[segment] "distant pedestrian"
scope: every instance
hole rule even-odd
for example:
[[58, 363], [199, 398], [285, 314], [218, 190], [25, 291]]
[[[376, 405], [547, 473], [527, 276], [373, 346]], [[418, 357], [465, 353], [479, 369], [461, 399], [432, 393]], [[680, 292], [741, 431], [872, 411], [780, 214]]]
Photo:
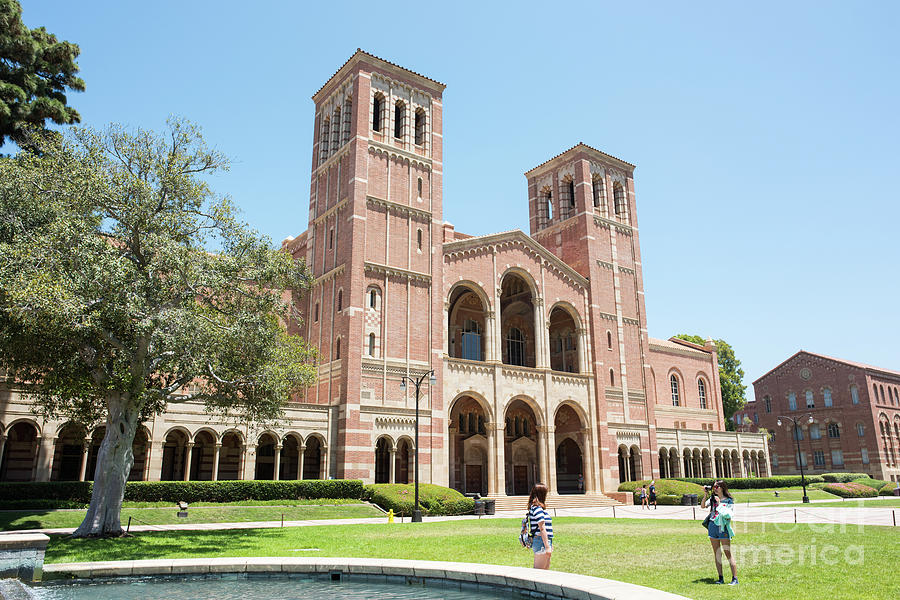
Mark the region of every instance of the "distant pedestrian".
[[702, 504], [702, 508], [710, 507], [710, 513], [703, 522], [707, 522], [708, 535], [713, 549], [718, 578], [714, 583], [724, 584], [722, 561], [722, 554], [724, 553], [729, 562], [732, 575], [731, 585], [737, 585], [736, 564], [731, 548], [730, 542], [734, 535], [732, 525], [734, 502], [732, 497], [723, 481], [716, 481], [714, 485], [704, 487], [705, 492]]
[[533, 488], [529, 497], [529, 503], [531, 530], [533, 537], [532, 547], [534, 554], [534, 569], [549, 569], [551, 559], [553, 538], [552, 519], [546, 509], [546, 497], [549, 489], [543, 484], [538, 482]]
[[642, 508], [645, 507], [649, 510], [648, 497], [647, 490], [645, 486], [641, 486], [640, 493], [640, 497]]
[[578, 479], [578, 492], [583, 494], [584, 492], [584, 479], [583, 474], [579, 474]]
[[649, 502], [653, 505], [655, 510], [657, 507], [657, 496], [655, 483], [652, 479], [649, 486]]

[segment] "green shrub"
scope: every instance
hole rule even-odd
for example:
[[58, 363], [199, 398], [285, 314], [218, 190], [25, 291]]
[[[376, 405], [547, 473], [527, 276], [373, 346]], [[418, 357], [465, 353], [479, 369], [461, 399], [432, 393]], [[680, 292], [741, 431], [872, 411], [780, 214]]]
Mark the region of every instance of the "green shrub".
[[893, 482], [888, 482], [883, 486], [879, 490], [879, 496], [894, 496], [894, 491], [897, 486], [897, 484]]
[[825, 482], [832, 483], [839, 483], [850, 482], [860, 478], [867, 477], [867, 474], [863, 473], [825, 473], [821, 475]]
[[[228, 480], [224, 481], [135, 481], [126, 483], [124, 500], [154, 502], [234, 502], [244, 500], [264, 500], [338, 498], [361, 499], [365, 490], [360, 480], [294, 480], [280, 481], [258, 480]], [[92, 482], [30, 482], [26, 483], [0, 483], [0, 503], [17, 502], [40, 508], [40, 502], [60, 501], [87, 503], [91, 500]]]
[[[465, 514], [470, 513], [474, 510], [474, 500], [465, 496], [456, 490], [432, 484], [419, 484], [419, 500], [420, 508], [424, 514], [432, 516]], [[412, 484], [374, 484], [365, 486], [364, 498], [380, 506], [385, 510], [393, 510], [396, 515], [412, 515], [414, 508], [415, 490]]]
[[[681, 505], [682, 494], [697, 494], [702, 497], [703, 493], [703, 487], [693, 483], [672, 479], [655, 480], [657, 499], [657, 503], [663, 505]], [[640, 486], [647, 486], [649, 496], [649, 484], [650, 480], [641, 480], [621, 483], [617, 491], [632, 492], [634, 496], [635, 504], [640, 504]]]
[[851, 482], [846, 482], [842, 483], [831, 483], [824, 486], [824, 491], [831, 493], [844, 498], [861, 498], [874, 497], [878, 495], [876, 489], [862, 484]]
[[[786, 487], [796, 487], [801, 485], [801, 478], [798, 474], [788, 476], [780, 476], [745, 478], [677, 478], [677, 480], [691, 482], [702, 485], [711, 485], [718, 480], [724, 481], [730, 490], [741, 489], [777, 488]], [[823, 483], [825, 479], [820, 475], [805, 475], [807, 486], [812, 483]]]
[[892, 483], [887, 481], [873, 479], [868, 476], [864, 476], [851, 480], [855, 483], [858, 483], [872, 488], [876, 490], [879, 490], [887, 484]]

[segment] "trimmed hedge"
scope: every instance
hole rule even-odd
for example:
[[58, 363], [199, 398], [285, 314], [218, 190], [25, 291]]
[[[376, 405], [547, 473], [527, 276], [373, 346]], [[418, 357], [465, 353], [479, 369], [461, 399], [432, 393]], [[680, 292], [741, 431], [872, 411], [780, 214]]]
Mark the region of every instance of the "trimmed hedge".
[[822, 478], [829, 483], [839, 483], [850, 482], [860, 478], [869, 477], [866, 473], [842, 473], [826, 473], [822, 474]]
[[[723, 478], [719, 479], [711, 478], [676, 478], [680, 481], [692, 482], [701, 485], [711, 485], [718, 480], [724, 481], [730, 490], [741, 489], [775, 488], [786, 487], [796, 487], [801, 486], [801, 478], [798, 474], [788, 476], [757, 477], [751, 478]], [[821, 483], [825, 482], [823, 476], [819, 475], [806, 475], [805, 479], [808, 485], [812, 483]]]
[[[432, 516], [467, 514], [474, 511], [474, 499], [465, 496], [456, 490], [432, 484], [419, 484], [419, 505], [424, 514]], [[413, 484], [374, 484], [365, 486], [364, 499], [381, 506], [385, 511], [393, 509], [396, 515], [412, 515], [415, 502], [415, 489]]]
[[[702, 486], [693, 483], [672, 479], [660, 479], [655, 481], [657, 496], [657, 504], [664, 505], [680, 505], [681, 503], [683, 494], [696, 494], [701, 497], [704, 494]], [[640, 504], [640, 487], [645, 486], [649, 487], [650, 480], [641, 480], [621, 483], [617, 491], [632, 492], [635, 504]]]
[[887, 484], [892, 483], [887, 481], [881, 480], [873, 479], [867, 476], [863, 476], [852, 480], [854, 483], [858, 483], [872, 488], [876, 490], [879, 490]]
[[824, 491], [831, 493], [844, 498], [865, 498], [878, 496], [878, 492], [873, 488], [862, 484], [851, 482], [845, 482], [843, 483], [832, 483], [828, 484], [823, 487]]
[[[365, 493], [361, 480], [293, 480], [281, 481], [259, 480], [227, 480], [223, 481], [141, 481], [127, 482], [124, 497], [128, 501], [167, 502], [232, 502], [246, 500], [309, 499], [334, 498], [361, 499]], [[82, 503], [90, 503], [93, 482], [30, 482], [26, 483], [0, 483], [0, 503], [30, 501], [66, 501]]]
[[894, 496], [894, 491], [897, 486], [897, 484], [893, 482], [888, 482], [883, 486], [879, 490], [879, 496]]

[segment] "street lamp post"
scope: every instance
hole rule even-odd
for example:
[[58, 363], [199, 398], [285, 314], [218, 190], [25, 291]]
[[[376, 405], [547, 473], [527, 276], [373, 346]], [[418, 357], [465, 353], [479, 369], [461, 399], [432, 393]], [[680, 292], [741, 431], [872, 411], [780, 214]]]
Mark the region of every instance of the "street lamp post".
[[[801, 483], [803, 490], [802, 503], [809, 503], [810, 501], [807, 494], [802, 455], [800, 450], [799, 441], [799, 434], [798, 434], [800, 422], [791, 417], [783, 416], [779, 416], [777, 420], [777, 425], [782, 426], [782, 419], [789, 420], [792, 424], [792, 429], [797, 449], [797, 458], [800, 470], [801, 478]], [[814, 421], [813, 415], [806, 415], [808, 423], [812, 424]]]
[[422, 516], [419, 506], [419, 409], [420, 387], [424, 382], [426, 377], [430, 376], [429, 381], [429, 385], [436, 385], [436, 380], [433, 370], [422, 374], [418, 379], [407, 375], [402, 376], [400, 386], [401, 390], [406, 390], [408, 381], [415, 386], [415, 431], [414, 478], [415, 501], [412, 522], [422, 522]]

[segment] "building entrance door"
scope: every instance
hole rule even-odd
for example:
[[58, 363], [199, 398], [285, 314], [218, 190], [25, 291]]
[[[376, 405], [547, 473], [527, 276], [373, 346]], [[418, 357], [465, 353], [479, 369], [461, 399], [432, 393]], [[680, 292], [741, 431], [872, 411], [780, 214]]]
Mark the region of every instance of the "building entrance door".
[[525, 465], [514, 465], [514, 495], [528, 495], [530, 490], [528, 488], [528, 479], [527, 475], [528, 467]]
[[466, 493], [482, 493], [482, 465], [476, 465], [466, 465], [466, 486], [465, 484]]

